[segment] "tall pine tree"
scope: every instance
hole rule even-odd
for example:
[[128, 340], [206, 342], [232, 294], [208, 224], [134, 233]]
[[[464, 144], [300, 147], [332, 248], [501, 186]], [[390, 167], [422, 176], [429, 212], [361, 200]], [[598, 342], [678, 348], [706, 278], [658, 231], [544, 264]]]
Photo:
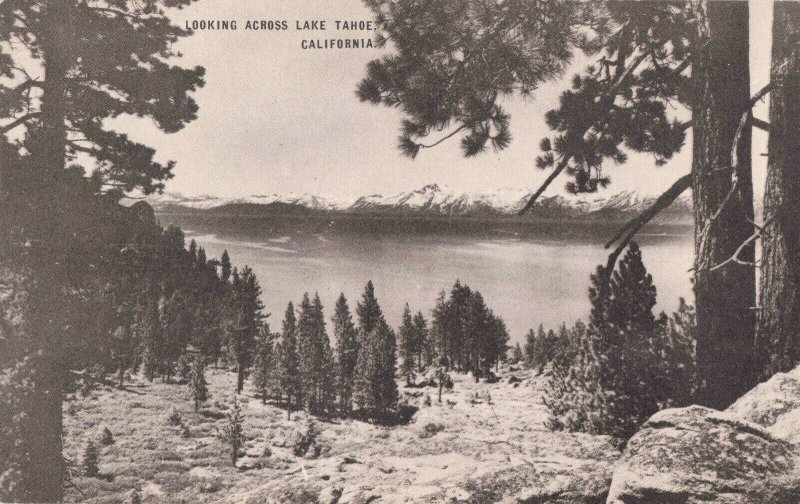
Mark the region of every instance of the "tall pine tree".
[[359, 348], [358, 335], [345, 296], [341, 293], [336, 303], [334, 315], [332, 319], [334, 336], [337, 344], [336, 356], [337, 360], [337, 378], [339, 402], [339, 407], [341, 414], [348, 415], [352, 409], [352, 402], [354, 375], [358, 357]]
[[401, 326], [399, 330], [399, 339], [401, 358], [400, 371], [401, 375], [405, 378], [408, 385], [410, 385], [414, 374], [417, 352], [417, 338], [414, 324], [408, 303], [406, 302], [403, 313]]
[[301, 401], [301, 388], [297, 340], [297, 322], [293, 304], [289, 301], [283, 322], [282, 337], [278, 347], [278, 361], [276, 371], [276, 379], [281, 395], [286, 397], [287, 414], [290, 418], [292, 409]]
[[241, 275], [234, 276], [235, 281], [233, 285], [233, 305], [231, 309], [232, 323], [228, 337], [229, 341], [229, 350], [235, 359], [237, 371], [237, 393], [242, 393], [246, 376], [253, 360], [257, 337], [265, 317], [263, 313], [263, 304], [260, 298], [261, 289], [255, 274], [250, 267], [244, 266]]

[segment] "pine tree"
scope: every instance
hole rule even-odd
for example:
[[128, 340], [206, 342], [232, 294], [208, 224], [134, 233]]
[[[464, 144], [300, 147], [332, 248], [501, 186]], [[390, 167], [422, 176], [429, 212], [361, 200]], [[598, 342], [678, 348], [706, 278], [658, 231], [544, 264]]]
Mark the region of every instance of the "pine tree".
[[353, 399], [357, 409], [361, 410], [365, 415], [380, 422], [387, 422], [397, 407], [398, 391], [395, 379], [396, 365], [396, 338], [394, 332], [383, 319], [377, 300], [374, 296], [374, 290], [370, 281], [364, 296], [365, 302], [363, 306], [372, 306], [372, 314], [378, 314], [377, 322], [371, 332], [363, 334], [361, 341], [355, 373]]
[[149, 294], [146, 294], [143, 303], [137, 308], [137, 320], [134, 328], [138, 338], [143, 343], [143, 358], [142, 356], [144, 374], [148, 380], [152, 382], [156, 373], [161, 371], [163, 346], [163, 341], [160, 322], [158, 301]]
[[190, 242], [188, 251], [190, 255], [192, 260], [195, 261], [197, 260], [197, 244], [196, 242], [193, 238]]
[[136, 351], [136, 340], [130, 327], [126, 325], [120, 325], [114, 332], [112, 338], [112, 356], [117, 370], [118, 378], [118, 386], [120, 389], [124, 388], [124, 382], [126, 371], [131, 368], [134, 362]]
[[[532, 369], [536, 360], [537, 348], [537, 336], [533, 329], [530, 329], [526, 335], [525, 348], [524, 347], [525, 359], [525, 363], [528, 367]], [[544, 330], [542, 325], [539, 326], [539, 331], [543, 336]]]
[[359, 328], [362, 334], [369, 334], [376, 328], [383, 319], [383, 315], [374, 293], [374, 287], [371, 279], [367, 284], [361, 302], [358, 303], [356, 311], [359, 319]]
[[205, 368], [202, 356], [195, 356], [192, 362], [189, 375], [188, 385], [190, 389], [191, 395], [194, 402], [195, 411], [198, 411], [203, 402], [208, 400], [210, 396], [207, 383], [205, 377]]
[[668, 329], [666, 315], [656, 317], [652, 311], [656, 303], [656, 291], [642, 261], [641, 253], [633, 241], [607, 287], [601, 265], [593, 276], [590, 297], [592, 304], [591, 322], [586, 330], [567, 335], [563, 332], [553, 340], [571, 338], [568, 343], [559, 343], [556, 347], [547, 404], [551, 411], [550, 426], [599, 434], [609, 434], [625, 440], [630, 437], [643, 422], [662, 407], [687, 404], [692, 387], [685, 382], [692, 377], [693, 345], [688, 341], [692, 336], [682, 332], [685, 328], [690, 331], [693, 323], [691, 310], [685, 307], [673, 318], [672, 331]]
[[796, 42], [800, 33], [800, 4], [788, 1], [774, 2], [770, 81], [772, 86], [769, 114], [769, 141], [766, 189], [764, 196], [764, 231], [761, 235], [762, 252], [757, 329], [756, 373], [764, 380], [777, 372], [788, 372], [800, 363], [800, 235], [800, 218], [796, 209], [800, 207], [800, 186], [796, 169], [800, 164], [800, 148], [796, 140], [800, 137], [800, 115], [797, 100], [800, 77], [800, 51]]
[[446, 293], [442, 290], [438, 296], [434, 307], [432, 311], [432, 324], [430, 337], [435, 348], [435, 352], [440, 358], [444, 358], [449, 369], [450, 336], [447, 326], [447, 317], [449, 306]]
[[220, 260], [221, 262], [221, 274], [220, 278], [224, 283], [228, 283], [231, 278], [232, 270], [230, 258], [227, 250], [224, 250]]
[[254, 370], [253, 383], [261, 395], [262, 403], [265, 404], [270, 391], [274, 388], [274, 381], [276, 374], [275, 368], [277, 364], [275, 357], [274, 337], [270, 332], [269, 325], [263, 324], [256, 346], [256, 353], [253, 366]]
[[95, 477], [99, 475], [99, 452], [94, 442], [92, 441], [88, 441], [85, 447], [83, 455], [83, 461], [84, 475], [87, 477]]
[[427, 322], [421, 311], [418, 311], [415, 315], [413, 321], [417, 355], [417, 365], [420, 370], [425, 366], [431, 366], [433, 358], [433, 346], [431, 340]]
[[415, 364], [415, 358], [417, 354], [417, 338], [414, 324], [408, 303], [406, 303], [404, 309], [402, 317], [402, 324], [399, 331], [400, 348], [401, 356], [401, 365], [400, 369], [401, 375], [405, 378], [408, 385], [410, 385], [414, 374]]
[[334, 383], [333, 378], [333, 359], [329, 341], [325, 328], [324, 316], [321, 302], [317, 293], [312, 303], [306, 292], [302, 301], [297, 329], [297, 340], [298, 358], [302, 392], [305, 408], [311, 413], [318, 414], [332, 411], [333, 407], [332, 391], [331, 387]]
[[[525, 358], [524, 357], [523, 351], [518, 341], [513, 348], [512, 359], [514, 363], [519, 364], [523, 362]], [[532, 330], [530, 330], [528, 334], [532, 334]]]
[[163, 344], [161, 355], [163, 362], [161, 366], [165, 380], [168, 384], [174, 372], [176, 363], [188, 344], [191, 332], [191, 315], [190, 308], [184, 295], [180, 290], [176, 290], [169, 298], [163, 298], [160, 307], [160, 319]]
[[233, 314], [233, 325], [229, 334], [230, 348], [236, 361], [237, 369], [237, 394], [242, 392], [244, 385], [244, 380], [251, 365], [255, 348], [255, 341], [265, 317], [262, 312], [263, 305], [260, 299], [261, 289], [254, 272], [249, 267], [245, 266], [240, 275], [234, 273]]
[[341, 293], [336, 303], [334, 316], [332, 320], [334, 336], [337, 343], [337, 377], [339, 401], [339, 408], [342, 415], [348, 415], [352, 409], [352, 402], [354, 374], [359, 352], [358, 334], [353, 323], [351, 314], [345, 296]]
[[232, 464], [235, 465], [245, 441], [244, 432], [243, 428], [245, 419], [237, 399], [234, 395], [234, 399], [226, 423], [220, 432], [220, 437], [230, 447], [230, 455]]
[[283, 323], [282, 339], [278, 347], [279, 356], [276, 377], [281, 394], [286, 396], [287, 413], [291, 418], [291, 409], [301, 401], [301, 387], [297, 341], [297, 324], [293, 304], [289, 301]]

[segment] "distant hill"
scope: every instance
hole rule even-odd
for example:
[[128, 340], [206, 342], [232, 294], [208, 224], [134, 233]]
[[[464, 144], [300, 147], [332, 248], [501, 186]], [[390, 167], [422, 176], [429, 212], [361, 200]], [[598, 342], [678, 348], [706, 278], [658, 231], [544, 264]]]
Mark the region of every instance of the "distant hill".
[[[377, 194], [368, 195], [349, 200], [314, 194], [256, 195], [243, 198], [221, 198], [213, 196], [184, 196], [175, 192], [148, 198], [157, 213], [186, 214], [235, 214], [252, 216], [262, 214], [268, 215], [281, 214], [303, 215], [322, 214], [351, 214], [392, 216], [417, 215], [494, 218], [503, 219], [515, 217], [530, 197], [532, 192], [525, 190], [504, 190], [487, 193], [457, 192], [432, 183], [419, 189], [389, 195]], [[541, 197], [524, 219], [567, 219], [617, 221], [626, 220], [636, 215], [653, 203], [654, 199], [630, 190], [607, 197], [566, 198], [561, 196]], [[675, 224], [690, 224], [692, 220], [691, 198], [686, 194], [658, 216], [655, 222]]]

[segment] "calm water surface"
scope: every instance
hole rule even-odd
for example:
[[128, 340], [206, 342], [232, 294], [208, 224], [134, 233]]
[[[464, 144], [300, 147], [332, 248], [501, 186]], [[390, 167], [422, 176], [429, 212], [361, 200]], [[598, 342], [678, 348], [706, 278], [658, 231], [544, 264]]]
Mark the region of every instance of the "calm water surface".
[[[304, 292], [319, 292], [329, 321], [334, 303], [340, 292], [344, 292], [353, 311], [368, 279], [374, 282], [378, 298], [390, 324], [399, 325], [403, 306], [407, 301], [413, 310], [421, 310], [428, 315], [440, 290], [450, 288], [457, 278], [480, 291], [490, 307], [506, 321], [513, 341], [520, 340], [528, 329], [542, 323], [548, 327], [587, 318], [589, 307], [587, 293], [590, 273], [608, 256], [602, 245], [606, 233], [601, 233], [595, 238], [585, 237], [538, 238], [534, 236], [458, 236], [305, 233], [300, 235], [266, 233], [262, 238], [249, 233], [199, 231], [184, 223], [188, 238], [193, 238], [205, 248], [209, 257], [219, 257], [226, 248], [235, 265], [250, 265], [257, 274], [264, 292], [263, 298], [273, 330], [278, 329], [288, 300], [299, 303]], [[676, 309], [680, 295], [691, 299], [690, 269], [692, 258], [691, 237], [685, 232], [639, 237], [644, 259], [658, 289], [659, 309], [670, 311]]]

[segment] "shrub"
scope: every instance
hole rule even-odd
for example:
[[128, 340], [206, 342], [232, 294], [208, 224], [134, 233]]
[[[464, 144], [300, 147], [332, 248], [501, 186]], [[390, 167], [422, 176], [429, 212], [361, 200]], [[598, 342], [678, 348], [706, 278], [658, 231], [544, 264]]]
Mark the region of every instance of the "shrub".
[[173, 409], [167, 420], [168, 425], [174, 426], [178, 426], [182, 425], [182, 418], [179, 412], [175, 409]]
[[89, 441], [85, 448], [83, 456], [83, 461], [84, 475], [88, 477], [97, 477], [99, 474], [99, 469], [98, 465], [99, 461], [99, 454], [96, 445], [91, 441]]
[[425, 424], [422, 431], [418, 436], [423, 439], [432, 437], [439, 433], [445, 430], [445, 426], [439, 423], [432, 423]]
[[315, 457], [319, 455], [321, 451], [321, 446], [317, 443], [317, 439], [320, 434], [320, 432], [316, 425], [313, 421], [309, 420], [302, 429], [295, 432], [292, 444], [292, 450], [294, 455], [298, 457], [304, 456], [310, 452]]
[[105, 426], [100, 437], [100, 444], [106, 446], [113, 444], [115, 441], [112, 432]]

